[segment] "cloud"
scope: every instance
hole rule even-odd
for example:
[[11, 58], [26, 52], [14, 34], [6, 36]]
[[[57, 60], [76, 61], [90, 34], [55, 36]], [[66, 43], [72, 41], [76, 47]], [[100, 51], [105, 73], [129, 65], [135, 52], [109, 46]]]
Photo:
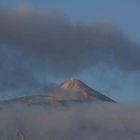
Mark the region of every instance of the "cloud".
[[0, 31], [1, 29], [0, 38], [0, 44], [6, 44], [12, 46], [17, 46], [18, 49], [20, 49], [30, 57], [37, 57], [40, 59], [46, 59], [49, 64], [53, 67], [57, 67], [60, 71], [64, 70], [70, 72], [76, 72], [84, 68], [90, 67], [100, 63], [104, 63], [108, 65], [111, 63], [117, 65], [121, 69], [129, 71], [138, 70], [139, 56], [140, 49], [136, 44], [126, 39], [126, 38], [116, 27], [109, 23], [100, 23], [82, 24], [84, 23], [76, 24], [72, 23], [67, 17], [60, 13], [54, 11], [50, 12], [42, 11], [38, 11], [34, 9], [18, 8], [20, 9], [8, 10], [1, 10], [0, 17]]
[[50, 91], [54, 86], [54, 85], [51, 81], [50, 83], [49, 79], [45, 77], [49, 77], [47, 74], [47, 70], [43, 80], [40, 79], [41, 75], [40, 71], [39, 73], [40, 69], [36, 67], [38, 66], [37, 63], [39, 63], [28, 59], [17, 50], [13, 48], [5, 46], [1, 46], [0, 49], [0, 92], [0, 99], [3, 99], [1, 100], [17, 97], [24, 96], [33, 95], [41, 93], [45, 90], [45, 92]]
[[67, 108], [46, 108], [39, 106], [32, 106], [28, 107], [21, 104], [17, 104], [7, 108], [3, 108], [0, 113], [0, 124], [1, 122], [0, 131], [1, 135], [0, 136], [1, 139], [9, 140], [10, 137], [17, 134], [17, 129], [19, 129], [26, 139], [35, 140], [39, 139], [44, 140], [48, 139], [51, 140], [83, 140], [87, 139], [90, 140], [95, 139], [105, 140], [103, 139], [114, 140], [118, 140], [130, 139], [139, 140], [140, 136], [139, 130], [140, 120], [140, 114], [139, 110], [140, 104], [138, 103], [117, 104], [105, 103], [101, 104], [91, 103], [92, 104], [87, 104], [71, 105]]
[[[112, 69], [116, 69], [124, 73], [128, 73], [133, 75], [138, 75], [139, 73], [140, 49], [139, 45], [132, 42], [114, 25], [110, 23], [98, 22], [100, 23], [72, 23], [64, 14], [57, 11], [43, 11], [30, 7], [22, 6], [15, 9], [0, 9], [0, 47], [1, 59], [0, 63], [1, 67], [0, 74], [2, 77], [0, 81], [1, 97], [2, 95], [4, 99], [6, 96], [21, 95], [28, 95], [32, 93], [38, 92], [38, 88], [39, 89], [45, 88], [45, 86], [55, 79], [54, 81], [58, 81], [57, 79], [61, 78], [74, 76], [79, 74], [92, 68], [97, 70], [107, 68], [107, 71], [112, 72]], [[137, 79], [137, 76], [133, 77]]]

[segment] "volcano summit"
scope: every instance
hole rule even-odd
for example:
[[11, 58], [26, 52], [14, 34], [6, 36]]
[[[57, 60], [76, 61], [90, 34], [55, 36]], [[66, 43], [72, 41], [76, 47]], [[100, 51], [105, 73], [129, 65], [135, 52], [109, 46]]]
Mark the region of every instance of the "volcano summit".
[[51, 97], [55, 100], [62, 101], [64, 100], [69, 101], [94, 101], [111, 102], [116, 102], [111, 99], [107, 97], [95, 90], [91, 88], [81, 81], [76, 79], [68, 79], [70, 80], [66, 80], [62, 83], [56, 88], [54, 93], [49, 93], [48, 96]]

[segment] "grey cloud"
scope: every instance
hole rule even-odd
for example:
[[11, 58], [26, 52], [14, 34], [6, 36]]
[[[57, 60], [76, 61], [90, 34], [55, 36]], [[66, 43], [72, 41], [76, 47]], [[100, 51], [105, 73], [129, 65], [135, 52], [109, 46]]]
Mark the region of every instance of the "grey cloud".
[[6, 140], [10, 140], [7, 138], [11, 138], [11, 136], [16, 135], [18, 128], [24, 135], [25, 139], [36, 140], [47, 140], [45, 139], [54, 140], [84, 140], [86, 139], [91, 140], [95, 139], [100, 140], [108, 139], [109, 140], [133, 140], [140, 140], [140, 112], [139, 106], [140, 107], [139, 103], [117, 104], [104, 103], [99, 104], [93, 103], [91, 104], [72, 105], [68, 108], [64, 108], [46, 109], [40, 106], [36, 106], [29, 107], [21, 105], [21, 104], [13, 106], [7, 108], [3, 108], [0, 112], [0, 121], [1, 125], [0, 134], [1, 132], [0, 138]]
[[116, 27], [109, 23], [95, 23], [91, 24], [83, 23], [77, 24], [71, 23], [65, 15], [55, 12], [38, 11], [34, 9], [30, 10], [25, 8], [26, 9], [1, 10], [0, 17], [0, 40], [1, 44], [13, 45], [20, 49], [30, 57], [37, 57], [40, 59], [45, 59], [50, 65], [53, 68], [57, 67], [57, 70], [63, 71], [67, 71], [72, 73], [81, 70], [82, 67], [87, 68], [96, 65], [100, 63], [104, 63], [108, 65], [116, 65], [119, 69], [129, 71], [139, 70], [139, 54], [140, 50], [139, 46], [126, 39], [125, 35], [122, 34]]
[[[44, 76], [45, 81], [41, 82], [43, 81], [39, 80], [40, 76], [41, 78], [41, 74], [39, 74], [39, 71], [34, 61], [28, 59], [15, 49], [7, 47], [8, 46], [1, 46], [0, 49], [0, 99], [5, 99], [23, 96], [28, 95], [38, 94], [42, 92], [46, 89], [46, 92], [52, 88], [53, 84], [48, 82], [48, 79]], [[47, 70], [46, 72], [46, 76], [47, 78]], [[48, 87], [47, 85], [48, 83]]]
[[[106, 71], [112, 72], [112, 69], [116, 69], [125, 73], [131, 73], [137, 81], [140, 67], [139, 63], [140, 59], [140, 49], [139, 45], [132, 42], [114, 25], [110, 23], [73, 23], [62, 13], [55, 11], [41, 11], [31, 8], [22, 7], [15, 9], [1, 9], [0, 12], [0, 74], [1, 77], [0, 82], [0, 94], [4, 99], [8, 97], [34, 94], [36, 93], [40, 93], [42, 89], [46, 89], [46, 87], [52, 88], [52, 85], [49, 87], [50, 81], [58, 81], [58, 79], [63, 79], [64, 77], [68, 77], [80, 75], [81, 72], [87, 71], [91, 68], [98, 70], [90, 75], [99, 73], [100, 69], [106, 68]], [[112, 84], [112, 79], [111, 81], [107, 80]]]

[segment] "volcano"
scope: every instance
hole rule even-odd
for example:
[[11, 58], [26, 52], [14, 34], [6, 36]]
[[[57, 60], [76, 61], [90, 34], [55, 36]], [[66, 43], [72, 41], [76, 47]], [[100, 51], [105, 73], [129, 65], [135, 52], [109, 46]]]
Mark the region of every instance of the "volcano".
[[46, 93], [39, 95], [41, 94], [34, 96], [30, 96], [13, 99], [5, 102], [6, 103], [22, 103], [30, 105], [35, 104], [40, 105], [44, 105], [55, 106], [73, 102], [77, 103], [90, 102], [108, 102], [115, 103], [115, 101], [108, 97], [95, 90], [91, 88], [87, 85], [81, 81], [77, 79], [72, 79], [74, 78], [66, 80], [60, 84], [51, 92], [44, 92]]
[[54, 100], [61, 101], [84, 101], [82, 102], [87, 101], [94, 101], [111, 102], [115, 102], [115, 101], [108, 97], [91, 88], [87, 85], [81, 81], [77, 79], [72, 79], [74, 78], [66, 80], [64, 82], [57, 86], [57, 87], [53, 93], [49, 93], [48, 96], [53, 98]]

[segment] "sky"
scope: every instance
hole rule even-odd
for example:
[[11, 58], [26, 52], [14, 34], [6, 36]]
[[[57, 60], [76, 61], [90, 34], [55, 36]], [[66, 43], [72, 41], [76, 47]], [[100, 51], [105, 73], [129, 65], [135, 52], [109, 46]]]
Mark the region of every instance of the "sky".
[[[139, 15], [140, 11], [140, 0], [68, 0], [0, 0], [0, 19], [1, 17], [0, 26], [0, 55], [1, 59], [0, 66], [3, 68], [0, 70], [1, 82], [0, 86], [1, 92], [1, 98], [20, 96], [23, 96], [22, 92], [26, 95], [30, 95], [29, 92], [33, 93], [40, 90], [46, 84], [49, 88], [55, 84], [60, 82], [70, 77], [75, 77], [83, 81], [93, 88], [116, 100], [123, 101], [140, 100], [139, 74], [140, 46], [140, 27], [139, 29], [140, 21]], [[52, 11], [45, 15], [42, 11]], [[95, 42], [90, 40], [90, 42], [88, 37], [92, 37]], [[43, 20], [43, 16], [47, 16], [47, 20]], [[3, 9], [9, 10], [10, 13], [3, 11]], [[56, 34], [59, 30], [63, 32]], [[49, 41], [45, 38], [49, 36]], [[29, 44], [29, 49], [25, 46]], [[81, 38], [77, 38], [79, 34]], [[15, 11], [10, 10], [12, 9], [16, 9]], [[26, 21], [25, 23], [20, 21]], [[97, 34], [93, 34], [96, 32], [97, 30]], [[17, 80], [19, 84], [17, 86]], [[106, 46], [104, 47], [104, 42]]]
[[140, 17], [139, 19], [140, 8], [140, 1], [138, 0], [111, 0], [69, 0], [41, 0], [0, 0], [0, 5], [3, 7], [12, 7], [17, 6], [22, 4], [29, 5], [33, 6], [37, 8], [52, 9], [64, 12], [70, 19], [77, 22], [84, 21], [90, 21], [88, 22], [95, 21], [103, 21], [110, 22], [117, 25], [122, 30], [124, 31], [129, 38], [136, 42], [140, 43], [140, 35], [139, 37], [140, 31], [139, 27], [140, 23]]

